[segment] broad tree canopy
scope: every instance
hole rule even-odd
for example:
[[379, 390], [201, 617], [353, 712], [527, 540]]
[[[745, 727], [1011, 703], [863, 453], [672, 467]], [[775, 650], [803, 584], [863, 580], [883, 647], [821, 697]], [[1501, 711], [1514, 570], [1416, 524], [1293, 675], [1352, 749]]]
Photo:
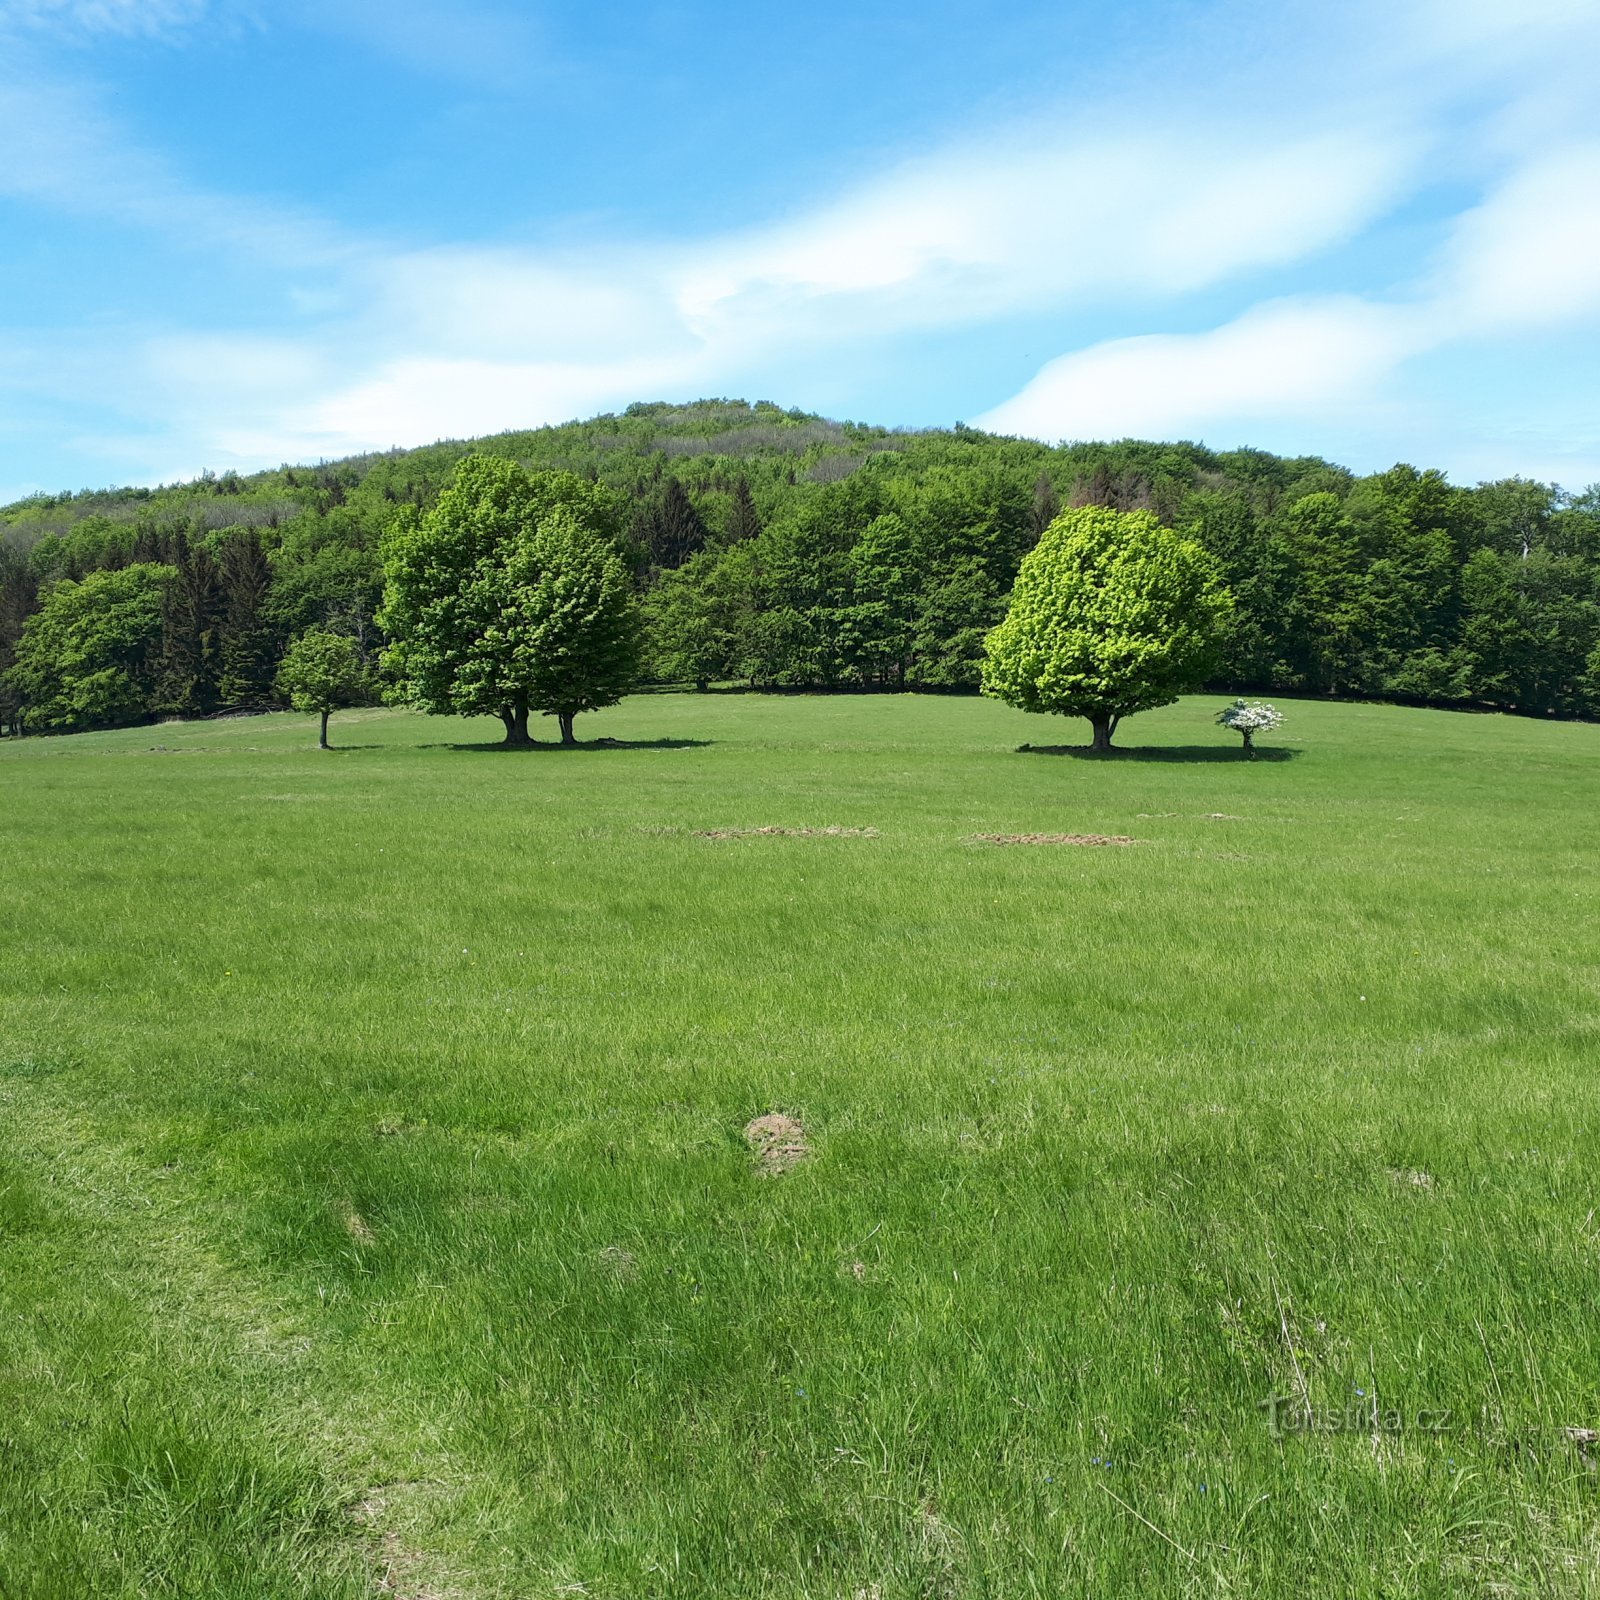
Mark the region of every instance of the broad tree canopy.
[[63, 580], [49, 589], [39, 611], [28, 619], [16, 648], [15, 663], [7, 674], [7, 689], [34, 727], [60, 731], [75, 731], [135, 721], [146, 712], [155, 679], [156, 659], [161, 639], [164, 594], [176, 576], [170, 566], [142, 563], [115, 570], [94, 571], [78, 581]]
[[1082, 507], [1059, 515], [1021, 564], [1006, 619], [987, 637], [984, 691], [1024, 710], [1086, 717], [1094, 728], [1094, 748], [1107, 751], [1120, 718], [1170, 703], [1199, 685], [1212, 666], [1231, 602], [1212, 559], [1198, 544], [1168, 529], [1150, 512], [1121, 513], [1102, 507]]
[[615, 498], [595, 484], [565, 472], [527, 473], [513, 461], [476, 455], [463, 461], [435, 507], [424, 516], [401, 513], [382, 541], [387, 583], [381, 623], [395, 639], [384, 660], [408, 700], [431, 712], [500, 716], [509, 744], [527, 744], [530, 709], [558, 716], [566, 741], [574, 714], [616, 702], [631, 686], [637, 667], [638, 619], [626, 568], [616, 551], [620, 522]]
[[291, 644], [277, 675], [276, 686], [297, 711], [321, 715], [320, 747], [328, 748], [327, 730], [330, 712], [353, 701], [362, 691], [365, 673], [356, 640], [328, 629], [310, 628]]

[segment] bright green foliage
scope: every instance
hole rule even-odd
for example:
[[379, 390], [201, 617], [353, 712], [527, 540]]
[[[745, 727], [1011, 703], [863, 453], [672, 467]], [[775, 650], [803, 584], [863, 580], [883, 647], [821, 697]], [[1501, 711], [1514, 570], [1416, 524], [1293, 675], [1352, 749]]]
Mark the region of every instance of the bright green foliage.
[[1199, 545], [1168, 530], [1149, 512], [1118, 513], [1101, 507], [1085, 507], [1060, 516], [1021, 564], [1007, 617], [988, 638], [983, 690], [1023, 710], [1081, 716], [1092, 721], [1095, 748], [1108, 750], [1118, 722], [1128, 715], [1172, 703], [1182, 693], [1199, 685], [1213, 664], [1232, 605], [1213, 561]]
[[[1051, 446], [963, 429], [908, 432], [831, 421], [763, 403], [721, 400], [639, 406], [588, 421], [239, 477], [227, 474], [161, 487], [30, 498], [0, 512], [0, 672], [39, 596], [58, 580], [149, 561], [177, 567], [156, 692], [127, 718], [253, 706], [286, 641], [314, 625], [352, 634], [372, 656], [388, 643], [376, 621], [383, 585], [379, 539], [398, 519], [431, 511], [465, 458], [484, 452], [535, 473], [576, 474], [618, 539], [650, 614], [653, 638], [646, 673], [658, 683], [728, 678], [758, 686], [976, 688], [987, 634], [1002, 620], [1020, 559], [1064, 505], [1148, 511], [1213, 554], [1236, 604], [1209, 686], [1231, 692], [1396, 696], [1566, 714], [1595, 703], [1587, 687], [1575, 697], [1570, 656], [1586, 655], [1584, 613], [1600, 593], [1600, 489], [1574, 494], [1523, 478], [1457, 489], [1438, 472], [1403, 464], [1362, 478], [1322, 459], [1131, 440]], [[1482, 603], [1489, 569], [1468, 570], [1479, 549], [1527, 567], [1514, 578], [1518, 624], [1505, 639]], [[875, 524], [892, 515], [904, 525], [912, 560], [903, 566]], [[258, 562], [240, 540], [258, 536], [271, 581], [263, 597]], [[1547, 669], [1533, 658], [1553, 630], [1559, 660]], [[0, 690], [0, 723], [15, 700]]]
[[1459, 646], [1451, 659], [1460, 678], [1488, 700], [1524, 708], [1546, 707], [1567, 714], [1593, 713], [1600, 705], [1587, 669], [1591, 654], [1600, 644], [1600, 601], [1592, 571], [1579, 559], [1536, 548], [1527, 557], [1485, 547], [1474, 551], [1462, 571], [1462, 616]]
[[518, 600], [516, 620], [530, 708], [557, 717], [563, 743], [573, 743], [572, 721], [577, 714], [615, 705], [632, 686], [638, 673], [641, 643], [640, 619], [626, 568], [614, 549], [595, 535], [569, 507], [560, 507], [544, 517], [514, 555], [507, 572]]
[[[1246, 762], [1213, 694], [1139, 717], [1138, 740], [1172, 759], [1105, 763], [1013, 751], [1039, 720], [976, 696], [638, 696], [592, 719], [612, 737], [538, 766], [453, 749], [474, 727], [395, 711], [363, 714], [359, 754], [320, 756], [296, 715], [0, 743], [0, 809], [7, 835], [0, 970], [0, 1588], [10, 1600], [557, 1600], [937, 1600], [1595, 1600], [1597, 1359], [1594, 789], [1600, 727], [1314, 700], [1287, 704], [1300, 754]], [[740, 1131], [770, 1109], [802, 1122], [813, 1154], [781, 1178], [759, 1176]], [[993, 847], [971, 834], [1136, 834], [1135, 848]], [[878, 835], [706, 838], [701, 829], [876, 828]], [[1340, 1430], [1273, 1437], [1267, 1400], [1281, 1418], [1340, 1418]], [[1404, 1428], [1364, 1425], [1375, 1396]]]
[[526, 744], [530, 709], [557, 716], [566, 742], [576, 713], [615, 703], [632, 684], [638, 665], [639, 623], [626, 568], [616, 552], [618, 520], [614, 497], [572, 473], [527, 473], [510, 461], [475, 455], [463, 461], [433, 510], [424, 516], [400, 515], [381, 542], [388, 583], [380, 623], [395, 639], [385, 658], [406, 699], [429, 712], [500, 716], [510, 744]]
[[120, 569], [92, 572], [79, 582], [64, 579], [49, 590], [40, 609], [27, 622], [16, 647], [16, 660], [7, 675], [9, 692], [17, 698], [26, 724], [37, 729], [75, 732], [139, 719], [149, 704], [162, 625], [163, 597], [175, 577], [171, 568], [156, 564], [141, 564]]
[[702, 689], [715, 680], [743, 677], [748, 673], [747, 645], [753, 608], [754, 566], [749, 550], [737, 545], [730, 548], [700, 552], [678, 569], [665, 572], [646, 598], [651, 674], [663, 682], [693, 682]]
[[357, 643], [353, 638], [322, 629], [310, 629], [291, 644], [277, 675], [277, 688], [296, 711], [321, 715], [320, 747], [328, 749], [327, 732], [330, 712], [359, 698], [364, 687], [365, 671]]
[[849, 609], [847, 657], [864, 680], [894, 687], [904, 684], [912, 652], [917, 609], [919, 570], [912, 531], [901, 515], [890, 513], [875, 518], [864, 530], [848, 555], [854, 603]]

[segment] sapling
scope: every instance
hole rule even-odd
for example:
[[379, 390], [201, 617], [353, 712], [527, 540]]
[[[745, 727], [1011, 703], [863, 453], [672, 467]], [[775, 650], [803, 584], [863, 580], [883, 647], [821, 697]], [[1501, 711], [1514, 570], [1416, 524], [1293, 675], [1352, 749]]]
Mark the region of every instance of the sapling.
[[1255, 753], [1254, 739], [1256, 734], [1271, 732], [1282, 726], [1285, 720], [1284, 715], [1271, 705], [1263, 702], [1252, 702], [1241, 698], [1236, 700], [1217, 715], [1217, 723], [1242, 735], [1245, 755], [1253, 760]]

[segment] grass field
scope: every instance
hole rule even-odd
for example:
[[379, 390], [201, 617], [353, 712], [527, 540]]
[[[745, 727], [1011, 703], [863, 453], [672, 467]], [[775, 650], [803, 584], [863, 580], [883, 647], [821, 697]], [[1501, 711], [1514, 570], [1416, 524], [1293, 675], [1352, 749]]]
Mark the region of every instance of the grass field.
[[[1600, 1595], [1600, 1442], [1600, 1343], [1596, 1061], [1600, 1038], [1600, 728], [1377, 707], [1289, 704], [1288, 758], [1244, 763], [1202, 699], [1130, 721], [1112, 762], [1015, 751], [1088, 731], [964, 699], [652, 696], [579, 724], [621, 747], [497, 753], [497, 728], [375, 710], [336, 717], [328, 755], [308, 719], [280, 716], [0, 745], [5, 852], [0, 940], [0, 1595], [6, 1597], [723, 1597]], [[741, 1130], [767, 1111], [801, 1122], [810, 1154], [782, 1176], [762, 1175]], [[974, 844], [981, 833], [1126, 834], [1131, 848]], [[704, 838], [700, 832], [771, 827], [877, 831]]]

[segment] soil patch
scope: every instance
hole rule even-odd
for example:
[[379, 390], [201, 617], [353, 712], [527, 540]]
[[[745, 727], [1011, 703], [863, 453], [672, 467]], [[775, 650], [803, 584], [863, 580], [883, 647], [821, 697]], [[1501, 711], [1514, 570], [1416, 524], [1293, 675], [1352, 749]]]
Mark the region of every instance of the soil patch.
[[1101, 846], [1127, 847], [1139, 842], [1130, 836], [1110, 836], [1090, 834], [1035, 834], [982, 834], [971, 836], [970, 842], [977, 842], [1001, 845], [1056, 845], [1096, 847]]
[[1390, 1169], [1390, 1177], [1397, 1185], [1408, 1186], [1420, 1189], [1430, 1189], [1434, 1187], [1435, 1179], [1431, 1173], [1420, 1169]]
[[745, 1126], [744, 1136], [756, 1158], [758, 1172], [764, 1176], [776, 1176], [787, 1172], [810, 1155], [811, 1151], [805, 1129], [798, 1121], [783, 1114], [774, 1112], [754, 1119]]
[[398, 1600], [460, 1600], [460, 1590], [436, 1587], [424, 1574], [428, 1558], [409, 1546], [397, 1531], [388, 1526], [390, 1493], [407, 1485], [377, 1485], [365, 1493], [351, 1511], [352, 1519], [375, 1540], [374, 1561], [377, 1593]]
[[637, 1256], [632, 1252], [617, 1245], [608, 1245], [598, 1252], [598, 1261], [601, 1271], [620, 1283], [634, 1283], [638, 1277]]
[[793, 828], [771, 825], [761, 827], [696, 830], [697, 836], [712, 839], [727, 839], [772, 836], [797, 837], [854, 837], [873, 838], [880, 837], [876, 828], [849, 828], [837, 826], [818, 828]]

